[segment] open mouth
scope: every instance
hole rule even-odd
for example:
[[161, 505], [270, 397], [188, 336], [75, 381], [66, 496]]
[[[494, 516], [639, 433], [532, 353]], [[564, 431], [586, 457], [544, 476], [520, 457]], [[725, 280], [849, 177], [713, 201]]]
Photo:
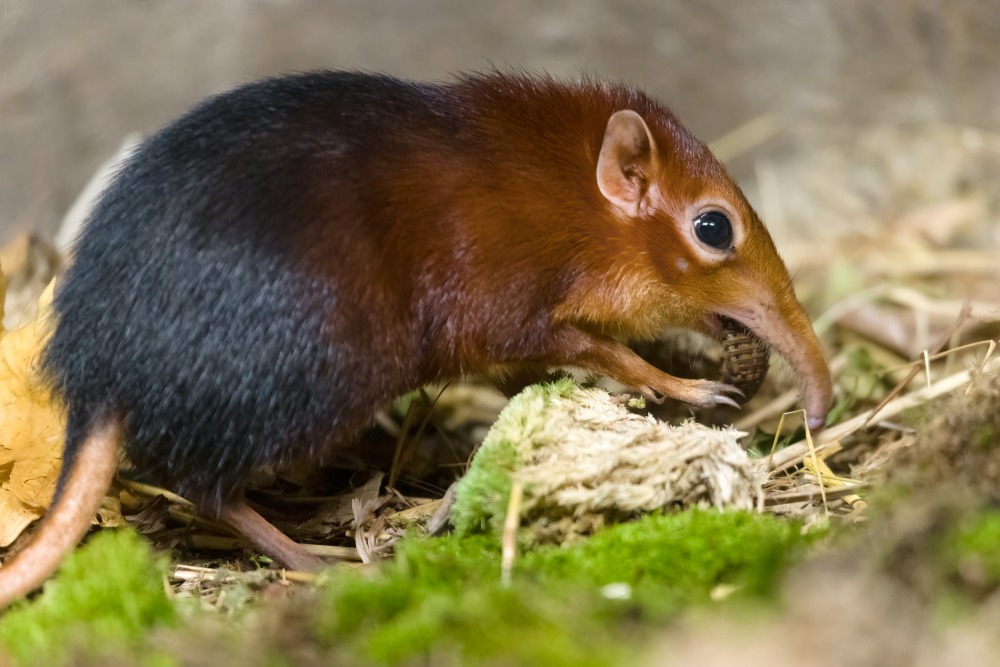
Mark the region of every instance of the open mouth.
[[721, 342], [724, 350], [724, 362], [721, 382], [735, 386], [743, 392], [743, 397], [739, 399], [741, 403], [747, 402], [757, 393], [768, 372], [770, 350], [767, 344], [742, 323], [722, 315], [713, 315], [710, 325]]

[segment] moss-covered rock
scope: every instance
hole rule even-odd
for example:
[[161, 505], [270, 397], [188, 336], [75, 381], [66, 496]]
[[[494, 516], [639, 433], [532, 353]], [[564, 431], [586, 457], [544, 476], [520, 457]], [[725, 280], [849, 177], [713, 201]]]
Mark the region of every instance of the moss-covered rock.
[[501, 584], [499, 548], [490, 536], [404, 540], [396, 559], [370, 578], [354, 572], [336, 572], [323, 592], [317, 631], [331, 650], [378, 664], [419, 664], [432, 659], [480, 664], [564, 665], [625, 665], [642, 648], [640, 639], [660, 622], [693, 605], [711, 604], [714, 592], [723, 591], [738, 599], [769, 597], [787, 564], [796, 561], [812, 538], [801, 533], [799, 525], [764, 514], [694, 510], [675, 514], [650, 516], [606, 529], [594, 537], [566, 547], [540, 547], [517, 560], [510, 586]]
[[987, 502], [1000, 503], [1000, 374], [975, 374], [968, 392], [956, 392], [934, 405], [924, 424], [918, 430], [916, 442], [894, 460], [889, 480], [921, 492], [942, 486], [945, 492], [950, 490], [976, 496]]
[[744, 434], [732, 429], [715, 429], [691, 422], [672, 425], [628, 411], [622, 400], [600, 389], [583, 389], [567, 379], [549, 384], [532, 386], [513, 398], [494, 424], [456, 490], [452, 522], [460, 536], [482, 532], [501, 534], [513, 485], [523, 487], [523, 500], [516, 509], [525, 528], [520, 537], [523, 543], [565, 543], [609, 525], [662, 509], [704, 506], [752, 509], [761, 506], [763, 470], [750, 460], [739, 441]]
[[[36, 599], [19, 603], [6, 612], [0, 620], [0, 648], [18, 664], [52, 667], [68, 663], [82, 656], [116, 655], [132, 652], [142, 645], [152, 628], [175, 623], [175, 608], [164, 590], [166, 559], [152, 556], [148, 543], [130, 530], [105, 530], [96, 535], [83, 547], [73, 553]], [[142, 664], [155, 665], [163, 664], [164, 657], [146, 654]]]

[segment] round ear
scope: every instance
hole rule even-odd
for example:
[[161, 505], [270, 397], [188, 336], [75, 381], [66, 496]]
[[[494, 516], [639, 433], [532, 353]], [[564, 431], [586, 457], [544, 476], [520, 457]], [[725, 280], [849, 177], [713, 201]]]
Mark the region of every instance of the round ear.
[[656, 154], [654, 141], [647, 125], [639, 114], [630, 110], [623, 110], [613, 113], [608, 122], [598, 160], [596, 173], [599, 189], [609, 201], [630, 216], [636, 216], [648, 207], [648, 189], [654, 173]]

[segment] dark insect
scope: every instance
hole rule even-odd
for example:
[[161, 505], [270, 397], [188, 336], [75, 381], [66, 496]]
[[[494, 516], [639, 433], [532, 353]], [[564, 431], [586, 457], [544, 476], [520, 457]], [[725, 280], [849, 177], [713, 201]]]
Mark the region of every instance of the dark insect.
[[739, 399], [741, 403], [746, 403], [757, 393], [768, 372], [770, 349], [763, 341], [742, 324], [728, 318], [724, 318], [724, 329], [722, 340], [725, 358], [722, 382], [736, 386], [745, 395]]

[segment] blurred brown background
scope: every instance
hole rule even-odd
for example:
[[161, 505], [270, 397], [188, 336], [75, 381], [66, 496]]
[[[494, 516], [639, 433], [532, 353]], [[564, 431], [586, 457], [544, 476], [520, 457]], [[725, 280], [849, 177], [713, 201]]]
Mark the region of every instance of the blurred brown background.
[[375, 70], [421, 79], [441, 79], [456, 71], [508, 65], [546, 71], [567, 78], [586, 72], [635, 82], [664, 99], [701, 138], [712, 140], [767, 112], [781, 132], [730, 163], [755, 199], [759, 156], [790, 160], [833, 149], [856, 161], [851, 144], [866, 126], [938, 122], [991, 130], [1000, 112], [1000, 3], [996, 0], [772, 0], [744, 1], [612, 0], [471, 2], [467, 0], [392, 1], [200, 0], [0, 0], [0, 242], [26, 227], [50, 233], [97, 167], [112, 154], [129, 132], [150, 133], [203, 96], [264, 75], [321, 67]]

